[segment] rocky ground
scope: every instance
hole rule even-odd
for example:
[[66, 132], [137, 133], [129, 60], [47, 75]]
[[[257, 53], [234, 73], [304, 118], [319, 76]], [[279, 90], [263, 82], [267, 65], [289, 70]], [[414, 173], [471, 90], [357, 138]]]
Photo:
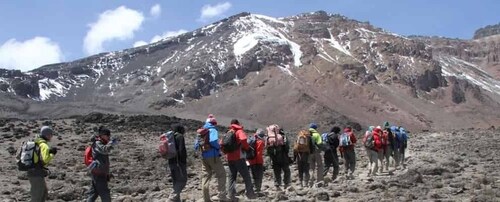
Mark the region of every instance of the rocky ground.
[[[188, 127], [187, 144], [191, 146], [195, 130], [202, 122], [186, 120], [163, 116], [122, 116], [94, 114], [72, 118], [72, 119], [27, 121], [13, 119], [0, 121], [0, 171], [2, 175], [0, 182], [0, 200], [5, 201], [29, 201], [29, 185], [25, 173], [17, 171], [14, 158], [20, 143], [35, 135], [42, 124], [51, 124], [58, 134], [51, 144], [59, 148], [59, 152], [49, 167], [52, 173], [47, 179], [50, 201], [81, 201], [90, 183], [83, 162], [83, 152], [95, 127], [102, 124], [111, 128], [114, 136], [119, 136], [122, 141], [112, 155], [112, 171], [115, 177], [110, 184], [113, 201], [165, 201], [171, 189], [169, 174], [165, 168], [165, 161], [157, 155], [157, 140], [160, 133], [174, 123], [183, 123]], [[297, 173], [295, 165], [292, 166], [292, 175], [293, 187], [281, 192], [275, 191], [272, 185], [273, 174], [270, 168], [266, 170], [262, 194], [257, 201], [281, 200], [286, 201], [500, 201], [500, 174], [498, 170], [500, 163], [498, 137], [500, 129], [491, 128], [480, 130], [472, 129], [448, 132], [411, 134], [407, 158], [407, 165], [405, 169], [393, 170], [373, 178], [366, 177], [368, 161], [363, 149], [358, 145], [357, 152], [357, 164], [356, 179], [348, 180], [342, 177], [333, 182], [327, 177], [328, 186], [320, 188], [302, 189], [296, 185]], [[201, 164], [198, 154], [189, 148], [188, 170], [189, 182], [181, 197], [187, 201], [199, 201], [201, 197]], [[245, 190], [241, 181], [237, 187], [239, 192]], [[214, 185], [211, 194], [216, 193]]]

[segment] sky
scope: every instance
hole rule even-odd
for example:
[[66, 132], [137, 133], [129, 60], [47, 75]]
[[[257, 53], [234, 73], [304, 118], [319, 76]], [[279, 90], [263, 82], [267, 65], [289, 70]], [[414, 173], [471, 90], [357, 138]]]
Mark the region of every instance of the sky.
[[329, 13], [338, 14], [361, 21], [368, 21], [373, 25], [401, 35], [423, 35], [467, 39], [471, 39], [476, 29], [500, 22], [500, 0], [329, 0], [236, 0], [232, 1], [200, 0], [92, 0], [78, 1], [56, 0], [2, 0], [0, 4], [0, 68], [28, 71], [46, 64], [71, 61], [98, 53], [119, 50], [147, 44], [163, 38], [173, 36], [196, 29], [229, 16], [244, 12], [256, 13], [273, 17], [285, 17], [313, 11], [323, 10]]

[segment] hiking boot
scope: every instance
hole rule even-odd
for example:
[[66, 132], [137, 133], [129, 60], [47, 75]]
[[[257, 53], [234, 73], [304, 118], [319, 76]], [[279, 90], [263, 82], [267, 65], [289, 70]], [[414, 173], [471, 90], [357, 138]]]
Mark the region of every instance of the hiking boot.
[[257, 197], [258, 196], [254, 193], [255, 194], [247, 194], [246, 197], [248, 199], [256, 199]]
[[213, 201], [227, 202], [232, 201], [225, 195], [218, 195], [220, 196], [215, 196], [210, 199]]

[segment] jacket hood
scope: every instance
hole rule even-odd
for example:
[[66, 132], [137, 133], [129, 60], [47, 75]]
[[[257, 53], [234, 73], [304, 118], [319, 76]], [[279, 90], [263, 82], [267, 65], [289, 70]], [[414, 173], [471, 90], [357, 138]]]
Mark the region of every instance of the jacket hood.
[[378, 134], [381, 134], [382, 132], [382, 130], [381, 129], [377, 127], [378, 128], [373, 129], [373, 133], [374, 132]]
[[316, 129], [312, 128], [309, 128], [309, 130], [311, 133], [312, 136], [312, 133], [318, 133]]
[[239, 130], [243, 130], [243, 126], [241, 126], [236, 124], [232, 124], [231, 123], [230, 128], [236, 131]]
[[371, 132], [372, 132], [375, 127], [373, 126], [369, 126], [368, 131]]
[[349, 128], [345, 128], [344, 131], [344, 132], [349, 133], [347, 132], [351, 132], [353, 131]]
[[43, 143], [47, 143], [47, 141], [43, 138], [39, 137], [35, 139], [34, 142], [38, 144]]

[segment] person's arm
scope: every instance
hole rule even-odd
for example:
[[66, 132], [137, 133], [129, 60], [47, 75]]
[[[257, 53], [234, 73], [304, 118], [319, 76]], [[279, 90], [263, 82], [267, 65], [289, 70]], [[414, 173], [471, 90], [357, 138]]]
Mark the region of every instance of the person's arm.
[[41, 144], [39, 145], [40, 149], [40, 157], [41, 155], [42, 162], [44, 166], [49, 164], [52, 159], [53, 159], [54, 155], [49, 153], [50, 148], [49, 147], [47, 144]]
[[110, 152], [113, 148], [112, 144], [110, 143], [112, 142], [108, 142], [108, 144], [104, 144], [100, 141], [96, 141], [94, 149], [94, 151], [100, 154], [107, 155], [109, 155]]

